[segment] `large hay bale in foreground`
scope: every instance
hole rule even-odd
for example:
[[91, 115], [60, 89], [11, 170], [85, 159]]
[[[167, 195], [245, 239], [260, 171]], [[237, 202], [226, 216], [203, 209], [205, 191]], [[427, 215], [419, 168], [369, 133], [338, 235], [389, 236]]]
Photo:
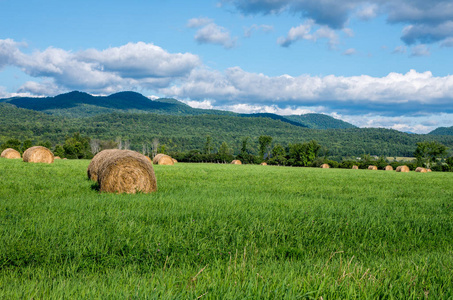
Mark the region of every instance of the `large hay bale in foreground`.
[[327, 164], [323, 164], [319, 167], [323, 168], [327, 168], [327, 169], [331, 167]]
[[12, 148], [8, 148], [4, 150], [3, 150], [1, 154], [1, 157], [9, 159], [20, 159], [21, 157], [20, 153], [16, 150]]
[[373, 165], [369, 165], [371, 166], [368, 166], [368, 170], [378, 170], [377, 166]]
[[415, 171], [416, 172], [424, 173], [428, 172], [426, 168], [418, 167], [417, 167]]
[[40, 163], [49, 163], [49, 164], [54, 162], [54, 156], [52, 152], [47, 148], [42, 146], [33, 146], [35, 147], [28, 148], [23, 154], [23, 161], [25, 162]]
[[396, 170], [396, 172], [410, 172], [410, 170], [408, 166], [404, 165], [402, 166], [398, 166]]
[[240, 165], [243, 163], [239, 160], [233, 160], [231, 163], [231, 164]]
[[387, 165], [384, 169], [386, 171], [393, 171], [393, 167], [391, 165]]
[[111, 155], [117, 151], [119, 150], [117, 149], [106, 149], [108, 150], [103, 150], [96, 154], [91, 161], [89, 165], [87, 170], [87, 174], [88, 178], [94, 181], [97, 181], [98, 177], [98, 171], [99, 167], [103, 162], [105, 160]]
[[138, 193], [136, 192], [147, 193], [157, 191], [157, 183], [152, 164], [145, 156], [137, 152], [128, 150], [117, 150], [108, 154], [99, 166], [98, 171], [98, 176], [97, 181], [99, 185], [100, 191], [104, 192], [121, 193]]
[[358, 169], [360, 168], [356, 165], [354, 165], [353, 164], [352, 169]]

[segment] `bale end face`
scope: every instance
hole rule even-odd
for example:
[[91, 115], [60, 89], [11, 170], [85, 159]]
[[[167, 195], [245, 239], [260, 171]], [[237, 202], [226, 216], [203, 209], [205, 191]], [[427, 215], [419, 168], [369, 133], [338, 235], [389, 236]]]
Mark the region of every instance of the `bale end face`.
[[157, 191], [157, 182], [151, 162], [147, 160], [144, 156], [138, 153], [130, 153], [134, 151], [118, 150], [123, 152], [113, 154], [105, 160], [103, 162], [99, 167], [98, 174], [98, 182], [100, 189], [102, 192], [134, 194], [138, 192], [143, 193], [149, 193]]
[[353, 164], [352, 169], [358, 169], [360, 168], [356, 165], [354, 165]]
[[243, 163], [239, 160], [233, 160], [231, 163], [231, 164], [240, 165]]
[[378, 170], [377, 166], [371, 165], [368, 167], [368, 170]]
[[330, 165], [326, 164], [322, 164], [320, 167], [324, 169], [326, 169], [330, 168]]
[[404, 165], [402, 166], [398, 166], [396, 170], [396, 172], [409, 172], [410, 170], [408, 166]]
[[21, 157], [20, 153], [16, 150], [11, 148], [6, 148], [8, 149], [3, 150], [1, 154], [1, 157], [9, 159], [20, 159]]
[[387, 165], [384, 169], [386, 171], [393, 171], [393, 167], [391, 165]]
[[23, 161], [25, 162], [40, 163], [47, 163], [49, 164], [54, 162], [54, 156], [52, 152], [47, 148], [42, 146], [35, 146], [26, 150], [23, 155]]

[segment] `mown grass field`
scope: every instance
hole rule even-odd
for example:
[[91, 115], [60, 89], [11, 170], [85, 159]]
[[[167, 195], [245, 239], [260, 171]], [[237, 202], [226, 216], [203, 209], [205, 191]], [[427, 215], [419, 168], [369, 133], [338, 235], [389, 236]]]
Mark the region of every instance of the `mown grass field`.
[[453, 173], [401, 173], [381, 171], [199, 164], [177, 164], [173, 166], [155, 166], [159, 191], [153, 194], [121, 195], [98, 193], [85, 175], [89, 161], [56, 160], [52, 165], [23, 163], [19, 160], [0, 159], [0, 299], [322, 299], [453, 299]]

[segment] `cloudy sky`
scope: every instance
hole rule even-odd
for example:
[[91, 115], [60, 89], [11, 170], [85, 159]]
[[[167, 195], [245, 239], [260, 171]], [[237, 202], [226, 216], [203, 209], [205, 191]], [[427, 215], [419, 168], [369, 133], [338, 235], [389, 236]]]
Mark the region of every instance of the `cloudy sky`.
[[48, 96], [75, 90], [104, 95], [126, 90], [137, 91], [147, 96], [174, 97], [194, 107], [224, 109], [239, 112], [271, 112], [280, 114], [325, 113], [363, 127], [384, 127], [424, 134], [440, 126], [453, 126], [453, 4], [451, 0], [235, 0], [202, 0], [196, 1], [174, 0], [122, 0], [72, 1], [50, 0], [0, 0], [0, 98], [18, 95]]

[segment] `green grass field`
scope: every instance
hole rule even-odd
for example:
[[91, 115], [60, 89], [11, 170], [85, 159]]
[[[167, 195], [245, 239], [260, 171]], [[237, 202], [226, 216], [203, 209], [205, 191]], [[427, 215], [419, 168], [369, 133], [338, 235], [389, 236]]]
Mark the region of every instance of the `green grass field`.
[[56, 160], [54, 164], [28, 164], [18, 160], [0, 159], [0, 299], [308, 299], [453, 299], [453, 173], [403, 173], [361, 170], [299, 168], [246, 165], [180, 164], [173, 166], [155, 166], [159, 191], [153, 194], [123, 195], [99, 193], [85, 176], [89, 161]]

